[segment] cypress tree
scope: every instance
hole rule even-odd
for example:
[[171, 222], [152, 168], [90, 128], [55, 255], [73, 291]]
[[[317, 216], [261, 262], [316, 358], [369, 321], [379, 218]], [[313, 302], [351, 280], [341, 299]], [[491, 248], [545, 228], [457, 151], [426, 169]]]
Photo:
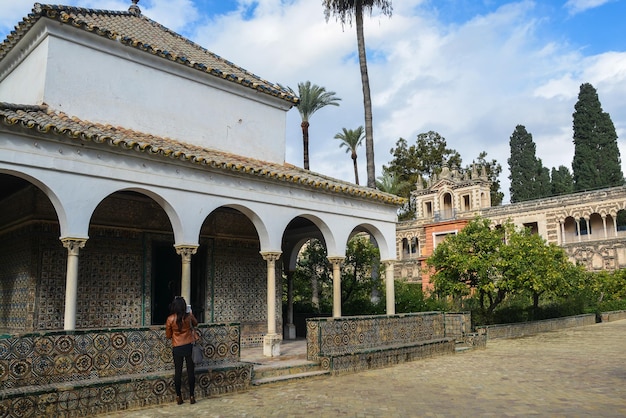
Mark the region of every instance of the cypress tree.
[[575, 191], [587, 190], [622, 185], [624, 180], [621, 168], [621, 161], [617, 141], [617, 135], [612, 121], [609, 114], [603, 111], [595, 88], [590, 83], [585, 83], [580, 86], [580, 91], [573, 115], [573, 126], [575, 151], [572, 164], [574, 187]]
[[574, 190], [573, 178], [568, 168], [562, 165], [557, 168], [552, 168], [551, 175], [551, 191], [552, 195], [556, 196], [561, 195], [572, 193]]
[[540, 198], [547, 197], [552, 195], [552, 190], [550, 176], [550, 171], [547, 167], [543, 167], [541, 159], [537, 159], [537, 175], [535, 191], [535, 198]]
[[510, 194], [511, 203], [519, 202], [533, 199], [541, 196], [537, 191], [538, 187], [536, 179], [540, 175], [542, 171], [535, 156], [536, 146], [532, 139], [532, 135], [528, 133], [523, 125], [517, 125], [513, 133], [510, 138], [510, 157], [508, 161], [510, 172], [509, 178], [511, 182], [509, 190]]

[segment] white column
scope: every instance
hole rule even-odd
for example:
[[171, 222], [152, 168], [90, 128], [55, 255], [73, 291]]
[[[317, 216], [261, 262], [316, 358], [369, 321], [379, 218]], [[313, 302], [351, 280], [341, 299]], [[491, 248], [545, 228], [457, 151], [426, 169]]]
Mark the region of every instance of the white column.
[[606, 215], [602, 216], [602, 217], [604, 233], [604, 238], [606, 239], [608, 237], [607, 230], [606, 219]]
[[182, 260], [181, 279], [181, 296], [186, 300], [187, 304], [191, 304], [191, 257], [197, 252], [198, 246], [188, 245], [182, 245], [178, 246], [175, 246], [176, 252], [180, 255]]
[[566, 239], [564, 225], [564, 221], [560, 220], [559, 223], [560, 232], [561, 236], [561, 240], [560, 244], [562, 244], [566, 243]]
[[384, 260], [382, 262], [385, 267], [386, 275], [386, 311], [387, 315], [395, 315], [395, 300], [394, 277], [394, 260]]
[[336, 318], [341, 317], [341, 264], [345, 259], [345, 257], [328, 257], [328, 259], [331, 263], [333, 268], [333, 317]]
[[576, 219], [576, 226], [577, 232], [578, 242], [581, 242], [580, 225], [580, 220], [578, 219]]
[[67, 238], [60, 239], [64, 247], [68, 249], [66, 281], [65, 311], [64, 314], [64, 330], [75, 330], [76, 326], [76, 311], [77, 299], [79, 250], [85, 246], [87, 239]]
[[280, 356], [280, 343], [282, 339], [281, 335], [277, 334], [276, 329], [276, 269], [275, 271], [276, 262], [279, 258], [282, 252], [261, 252], [262, 257], [267, 263], [267, 333], [264, 338], [263, 354], [268, 357], [273, 357]]

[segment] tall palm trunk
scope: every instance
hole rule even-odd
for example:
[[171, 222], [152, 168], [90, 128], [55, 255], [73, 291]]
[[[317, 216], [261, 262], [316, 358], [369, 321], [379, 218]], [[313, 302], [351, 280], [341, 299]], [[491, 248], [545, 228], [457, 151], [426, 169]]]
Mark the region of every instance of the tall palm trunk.
[[309, 132], [308, 134], [309, 122], [304, 120], [301, 124], [303, 139], [303, 157], [304, 161], [303, 162], [304, 168], [305, 170], [309, 170]]
[[367, 186], [371, 188], [376, 188], [375, 166], [374, 155], [373, 126], [372, 108], [369, 81], [367, 67], [363, 25], [363, 10], [361, 1], [358, 1], [359, 4], [355, 7], [355, 16], [357, 35], [358, 53], [360, 65], [362, 84], [364, 108], [365, 124], [366, 156], [367, 178]]
[[353, 151], [351, 157], [353, 161], [354, 172], [355, 176], [355, 184], [358, 185], [359, 185], [359, 179], [357, 165], [357, 156], [356, 152]]

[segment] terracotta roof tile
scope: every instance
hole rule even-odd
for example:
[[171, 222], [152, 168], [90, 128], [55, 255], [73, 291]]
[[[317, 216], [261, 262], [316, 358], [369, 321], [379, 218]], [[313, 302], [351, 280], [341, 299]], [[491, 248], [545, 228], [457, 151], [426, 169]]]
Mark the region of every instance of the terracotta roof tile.
[[262, 177], [274, 181], [294, 183], [304, 187], [373, 200], [396, 206], [405, 203], [403, 198], [325, 176], [287, 164], [276, 164], [184, 143], [169, 138], [156, 136], [109, 125], [93, 123], [69, 116], [61, 112], [52, 111], [45, 106], [29, 106], [9, 104], [0, 102], [0, 122], [9, 127], [30, 129], [44, 134], [64, 136], [73, 140], [118, 147], [129, 152], [144, 152], [158, 157], [173, 158], [202, 166], [208, 169], [236, 172], [241, 175]]
[[43, 18], [55, 20], [110, 39], [118, 41], [129, 47], [135, 48], [197, 70], [285, 100], [296, 105], [299, 99], [288, 89], [275, 83], [271, 83], [211, 52], [143, 15], [129, 11], [112, 11], [57, 5], [43, 5], [36, 2], [32, 12], [22, 20], [0, 45], [0, 61], [11, 50], [36, 22]]

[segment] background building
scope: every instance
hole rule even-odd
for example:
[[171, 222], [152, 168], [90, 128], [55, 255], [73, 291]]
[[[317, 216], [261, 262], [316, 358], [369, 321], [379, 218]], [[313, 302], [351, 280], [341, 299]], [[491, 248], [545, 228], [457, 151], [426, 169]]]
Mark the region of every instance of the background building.
[[626, 187], [622, 186], [587, 192], [582, 192], [506, 205], [490, 207], [490, 184], [484, 171], [479, 171], [475, 166], [471, 172], [462, 174], [444, 165], [442, 172], [434, 178], [429, 179], [425, 188], [419, 183], [412, 195], [416, 211], [416, 219], [400, 222], [397, 227], [396, 242], [398, 248], [399, 260], [395, 268], [395, 276], [413, 282], [420, 282], [424, 290], [428, 289], [430, 284], [424, 261], [432, 254], [437, 244], [449, 234], [456, 234], [474, 217], [479, 216], [490, 219], [495, 227], [509, 220], [518, 226], [531, 228], [533, 232], [541, 235], [547, 242], [556, 244], [564, 248], [571, 261], [583, 264], [589, 270], [613, 270], [626, 267]]

